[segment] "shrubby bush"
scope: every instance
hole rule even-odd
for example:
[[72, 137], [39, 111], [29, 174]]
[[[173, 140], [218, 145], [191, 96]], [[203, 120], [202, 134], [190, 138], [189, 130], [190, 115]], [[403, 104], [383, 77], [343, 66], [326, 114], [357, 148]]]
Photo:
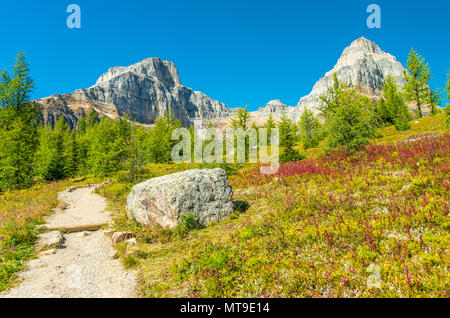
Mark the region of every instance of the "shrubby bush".
[[179, 224], [177, 225], [173, 231], [174, 234], [180, 237], [186, 237], [191, 231], [202, 228], [202, 227], [198, 222], [196, 215], [193, 213], [188, 213], [180, 216]]
[[279, 157], [279, 161], [283, 163], [295, 161], [299, 161], [305, 159], [306, 157], [298, 152], [297, 150], [291, 148], [284, 151]]

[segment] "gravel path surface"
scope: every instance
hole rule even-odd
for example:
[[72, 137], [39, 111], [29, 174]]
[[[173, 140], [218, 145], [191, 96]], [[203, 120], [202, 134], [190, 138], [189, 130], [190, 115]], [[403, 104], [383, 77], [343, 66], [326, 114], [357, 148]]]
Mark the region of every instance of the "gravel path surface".
[[[84, 232], [65, 234], [60, 248], [41, 253], [39, 257], [28, 262], [26, 271], [20, 274], [20, 285], [0, 295], [2, 297], [26, 298], [31, 297], [54, 297], [58, 298], [83, 297], [135, 297], [136, 283], [136, 273], [124, 270], [119, 260], [113, 258], [115, 251], [109, 238], [105, 235], [103, 229], [92, 232]], [[47, 218], [47, 226], [76, 225], [107, 222], [111, 221], [109, 213], [105, 211], [106, 207], [106, 199], [92, 192], [96, 186], [75, 189], [71, 192], [67, 191], [60, 192], [57, 198], [69, 205], [64, 209], [55, 209], [55, 213]]]

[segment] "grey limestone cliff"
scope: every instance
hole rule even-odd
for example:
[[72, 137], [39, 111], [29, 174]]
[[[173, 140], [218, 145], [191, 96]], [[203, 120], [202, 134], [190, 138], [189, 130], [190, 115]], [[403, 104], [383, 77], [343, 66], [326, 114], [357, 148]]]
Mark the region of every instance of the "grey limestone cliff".
[[128, 115], [130, 119], [142, 124], [153, 124], [157, 118], [164, 115], [170, 109], [176, 118], [180, 120], [186, 126], [195, 118], [215, 118], [227, 116], [229, 111], [224, 104], [212, 99], [200, 92], [181, 85], [177, 69], [172, 62], [164, 61], [159, 58], [149, 58], [127, 67], [112, 67], [98, 79], [95, 85], [89, 88], [76, 90], [73, 94], [56, 95], [36, 101], [43, 105], [45, 119], [64, 115], [68, 121], [74, 121], [83, 113], [78, 109], [87, 109], [91, 106], [102, 115], [116, 118]]
[[404, 85], [403, 74], [404, 68], [400, 62], [392, 55], [383, 51], [376, 43], [365, 38], [361, 37], [350, 44], [343, 52], [334, 68], [325, 74], [314, 86], [310, 94], [300, 99], [297, 106], [301, 108], [306, 107], [316, 110], [320, 103], [319, 96], [326, 92], [327, 88], [333, 84], [333, 73], [336, 73], [339, 80], [344, 81], [349, 85], [356, 88], [360, 91], [371, 97], [379, 96], [381, 92], [383, 82], [388, 75], [392, 75], [399, 85]]

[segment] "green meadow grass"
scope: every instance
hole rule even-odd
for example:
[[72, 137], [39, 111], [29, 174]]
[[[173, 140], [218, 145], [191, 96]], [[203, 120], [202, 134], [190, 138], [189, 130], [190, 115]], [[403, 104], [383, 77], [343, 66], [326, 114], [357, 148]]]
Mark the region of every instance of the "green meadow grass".
[[[297, 148], [308, 157], [306, 161], [283, 166], [280, 175], [262, 179], [255, 165], [234, 166], [225, 165], [234, 194], [234, 199], [248, 203], [249, 209], [236, 211], [222, 222], [198, 230], [184, 224], [173, 230], [144, 227], [126, 218], [126, 198], [133, 184], [122, 180], [119, 176], [96, 191], [108, 199], [108, 208], [114, 216], [114, 227], [118, 230], [131, 230], [137, 234], [137, 246], [117, 245], [117, 255], [126, 267], [139, 269], [139, 293], [145, 297], [448, 297], [449, 275], [448, 243], [450, 238], [448, 213], [450, 164], [448, 140], [441, 137], [430, 143], [428, 138], [413, 142], [409, 148], [392, 146], [412, 136], [432, 133], [449, 134], [444, 125], [445, 117], [440, 115], [411, 121], [412, 130], [400, 132], [391, 127], [380, 129], [381, 137], [373, 141], [374, 149], [354, 155], [342, 156], [338, 153], [325, 154], [322, 148], [326, 140], [317, 148], [302, 151], [300, 143]], [[87, 179], [77, 183], [73, 180], [38, 184], [28, 189], [0, 193], [0, 292], [15, 284], [18, 271], [23, 270], [25, 261], [35, 256], [36, 228], [58, 203], [57, 193], [70, 185], [96, 182], [100, 180]], [[214, 167], [218, 165], [174, 164], [151, 164], [144, 167], [142, 180], [194, 168]]]
[[[131, 185], [112, 183], [99, 190], [109, 199], [110, 209], [115, 212], [116, 228], [136, 231], [138, 244], [132, 247], [122, 246], [118, 249], [118, 255], [127, 266], [139, 269], [140, 294], [145, 297], [448, 297], [449, 275], [449, 192], [450, 176], [449, 137], [423, 139], [398, 148], [395, 144], [412, 136], [435, 132], [448, 134], [443, 125], [444, 115], [414, 120], [410, 131], [400, 132], [391, 127], [380, 129], [382, 137], [374, 141], [374, 148], [354, 155], [341, 156], [338, 152], [324, 157], [321, 148], [308, 150], [308, 158], [326, 168], [327, 173], [316, 172], [315, 162], [286, 165], [279, 176], [263, 179], [253, 166], [244, 167], [229, 178], [234, 192], [234, 200], [248, 202], [249, 210], [236, 211], [225, 221], [204, 228], [187, 231], [173, 231], [157, 228], [149, 229], [127, 219], [125, 213], [126, 201]], [[156, 168], [160, 175], [190, 168], [167, 165], [165, 169]]]

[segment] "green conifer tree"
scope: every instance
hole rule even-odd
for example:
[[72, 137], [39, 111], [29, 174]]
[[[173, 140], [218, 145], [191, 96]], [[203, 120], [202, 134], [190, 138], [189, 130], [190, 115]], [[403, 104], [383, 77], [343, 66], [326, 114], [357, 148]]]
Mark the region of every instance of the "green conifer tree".
[[48, 126], [41, 129], [39, 150], [38, 148], [36, 157], [37, 171], [43, 178], [50, 181], [63, 179], [69, 176], [70, 172], [69, 157], [66, 150], [66, 145], [69, 135], [68, 126], [65, 122], [63, 116], [61, 116], [55, 125], [54, 129]]
[[333, 149], [337, 147], [343, 147], [350, 151], [355, 151], [360, 149], [363, 145], [367, 144], [369, 140], [377, 136], [376, 130], [377, 126], [374, 115], [370, 107], [371, 101], [365, 96], [355, 93], [348, 95], [348, 101], [343, 100], [343, 105], [335, 109], [333, 113], [328, 118], [326, 124], [329, 135], [328, 144], [329, 149]]
[[300, 132], [301, 140], [303, 144], [303, 149], [307, 149], [317, 147], [320, 141], [321, 133], [321, 125], [319, 121], [311, 110], [307, 108], [305, 108], [302, 113], [300, 119], [299, 126], [300, 124]]
[[68, 131], [66, 140], [65, 145], [65, 150], [67, 158], [67, 175], [69, 176], [73, 176], [77, 175], [79, 168], [79, 159], [80, 151], [76, 131]]
[[426, 103], [426, 99], [429, 93], [429, 86], [428, 82], [431, 78], [430, 71], [428, 65], [423, 58], [421, 58], [412, 48], [408, 56], [407, 65], [407, 69], [404, 74], [404, 78], [406, 82], [403, 88], [407, 102], [414, 102], [417, 108], [417, 115], [420, 119], [423, 115], [422, 106]]
[[180, 122], [174, 118], [170, 109], [166, 115], [157, 119], [153, 128], [149, 132], [146, 141], [147, 146], [145, 152], [145, 156], [147, 161], [157, 163], [163, 163], [171, 161], [171, 154], [173, 146], [176, 144], [176, 141], [171, 140], [171, 136], [174, 129], [182, 127], [181, 126]]
[[333, 85], [329, 87], [326, 93], [321, 96], [322, 104], [320, 108], [322, 115], [325, 119], [325, 130], [329, 136], [328, 141], [328, 146], [329, 150], [339, 147], [345, 148], [351, 151], [357, 150], [369, 142], [369, 140], [377, 135], [376, 129], [378, 125], [377, 124], [375, 113], [376, 108], [374, 102], [364, 95], [357, 93], [355, 89], [349, 88], [347, 84], [339, 81], [336, 75], [334, 75]]
[[[232, 128], [234, 129], [236, 134], [234, 142], [235, 148], [237, 145], [237, 141], [240, 136], [239, 134], [245, 134], [244, 139], [245, 137], [245, 160], [249, 159], [250, 151], [249, 152], [250, 137], [244, 133], [247, 132], [250, 120], [250, 115], [248, 111], [248, 107], [247, 105], [243, 108], [238, 109], [235, 117], [231, 119]], [[237, 153], [236, 148], [234, 150], [235, 158], [237, 158]], [[227, 153], [231, 153], [233, 151], [226, 149]]]
[[89, 152], [91, 148], [91, 144], [94, 136], [96, 125], [98, 125], [100, 121], [98, 117], [98, 113], [92, 108], [88, 111], [87, 115], [79, 120], [74, 130], [75, 138], [76, 148], [77, 170], [80, 175], [85, 175], [91, 172], [92, 168], [90, 165], [93, 161], [88, 160], [90, 156], [89, 157]]
[[97, 175], [106, 176], [110, 175], [122, 169], [127, 157], [127, 149], [126, 144], [130, 134], [131, 125], [127, 119], [121, 119], [113, 120], [107, 117], [103, 117], [99, 124], [96, 124], [90, 132], [90, 145], [88, 153], [88, 164], [92, 172]]
[[265, 129], [266, 127], [267, 132], [267, 136], [268, 140], [267, 141], [267, 145], [270, 145], [271, 143], [271, 139], [272, 129], [276, 128], [276, 124], [272, 114], [271, 112], [267, 121], [264, 126]]
[[248, 111], [248, 107], [247, 104], [244, 108], [240, 108], [237, 110], [236, 117], [231, 119], [232, 127], [235, 129], [241, 128], [245, 131], [248, 127], [249, 122], [250, 118], [250, 115]]
[[0, 72], [0, 190], [10, 189], [22, 187], [29, 185], [32, 181], [33, 175], [33, 161], [38, 143], [38, 128], [40, 110], [37, 105], [29, 102], [30, 93], [34, 87], [34, 83], [30, 76], [29, 64], [24, 53], [18, 53], [11, 77], [6, 71]]
[[294, 122], [289, 118], [285, 115], [287, 114], [283, 112], [279, 122], [278, 126], [280, 133], [280, 146], [285, 147], [293, 147], [298, 140], [298, 128]]
[[441, 93], [439, 89], [434, 90], [430, 89], [428, 92], [426, 99], [427, 104], [430, 106], [431, 110], [431, 115], [433, 116], [439, 113], [440, 111], [440, 104], [442, 101]]
[[122, 176], [124, 180], [122, 181], [130, 182], [134, 182], [142, 179], [144, 160], [143, 146], [146, 133], [145, 128], [139, 126], [135, 123], [131, 126], [130, 135], [126, 142], [126, 147], [127, 157], [124, 166], [125, 170]]
[[388, 76], [385, 80], [383, 84], [383, 95], [379, 102], [380, 107], [379, 108], [379, 113], [384, 123], [395, 126], [397, 130], [406, 130], [410, 129], [409, 121], [412, 119], [408, 107], [404, 101], [402, 96], [394, 79], [392, 76]]
[[339, 80], [337, 76], [337, 73], [333, 73], [333, 85], [328, 88], [325, 94], [320, 95], [321, 104], [318, 108], [321, 112], [323, 117], [326, 118], [328, 114], [330, 114], [338, 107], [342, 105], [342, 100], [347, 93], [349, 87], [347, 83]]
[[280, 134], [280, 146], [284, 147], [283, 152], [280, 156], [280, 161], [283, 162], [296, 161], [304, 159], [304, 156], [302, 155], [294, 148], [299, 138], [298, 135], [298, 128], [296, 124], [289, 118], [283, 113], [280, 119], [278, 126]]

